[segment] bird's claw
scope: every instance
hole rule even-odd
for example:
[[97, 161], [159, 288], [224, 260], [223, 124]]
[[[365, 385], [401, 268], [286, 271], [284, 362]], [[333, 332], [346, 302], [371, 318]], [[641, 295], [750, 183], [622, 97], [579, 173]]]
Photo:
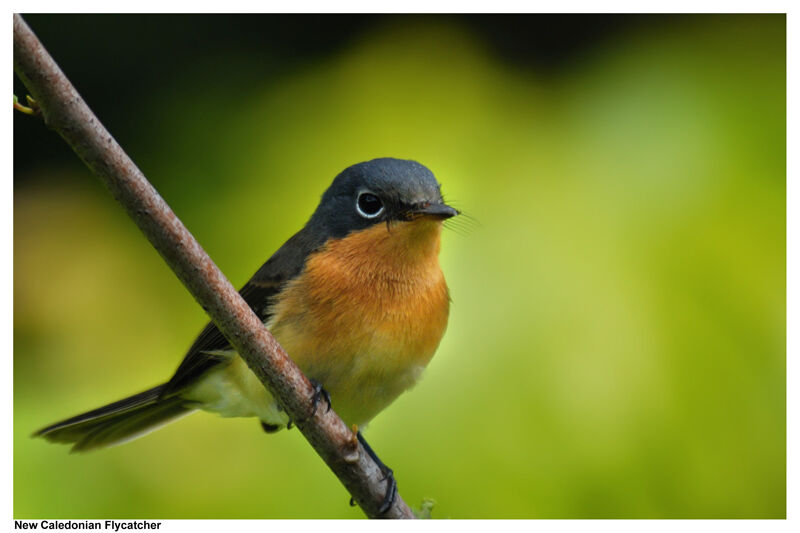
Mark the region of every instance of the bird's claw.
[[329, 394], [323, 387], [321, 383], [313, 379], [310, 380], [313, 387], [314, 392], [312, 400], [312, 406], [311, 417], [315, 416], [319, 404], [323, 399], [327, 404], [327, 408], [326, 412], [330, 411], [332, 406], [331, 402], [331, 398]]
[[388, 511], [396, 500], [398, 489], [396, 481], [394, 477], [393, 470], [384, 464], [372, 449], [359, 430], [356, 434], [358, 440], [362, 445], [367, 453], [373, 460], [380, 469], [384, 476], [381, 481], [387, 481], [387, 486], [383, 501], [378, 511], [381, 515]]
[[[384, 478], [382, 479], [387, 481], [387, 487], [383, 502], [381, 504], [378, 510], [378, 514], [385, 514], [391, 507], [396, 499], [398, 490], [396, 481], [394, 477], [392, 469], [386, 469]], [[352, 496], [348, 504], [352, 507], [356, 506], [356, 501]]]
[[387, 481], [387, 487], [384, 499], [379, 509], [379, 514], [384, 514], [389, 510], [395, 501], [398, 490], [397, 484], [391, 469], [388, 468], [383, 479]]

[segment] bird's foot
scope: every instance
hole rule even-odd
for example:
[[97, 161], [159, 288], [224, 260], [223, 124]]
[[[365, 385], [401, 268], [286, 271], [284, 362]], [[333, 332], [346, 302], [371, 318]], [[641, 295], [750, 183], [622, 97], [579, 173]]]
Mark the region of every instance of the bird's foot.
[[397, 484], [391, 469], [388, 469], [385, 473], [384, 481], [385, 479], [387, 482], [387, 486], [383, 501], [379, 509], [379, 513], [382, 514], [386, 513], [392, 506], [396, 498], [398, 489]]
[[331, 398], [329, 394], [323, 387], [321, 383], [313, 379], [309, 379], [313, 387], [314, 391], [312, 402], [312, 408], [311, 417], [315, 416], [319, 404], [323, 399], [327, 404], [327, 408], [326, 412], [331, 411]]
[[[382, 480], [388, 480], [386, 492], [384, 496], [384, 499], [379, 509], [379, 514], [384, 514], [390, 509], [396, 498], [398, 489], [396, 481], [393, 475], [392, 469], [388, 469], [384, 472], [385, 476]], [[349, 501], [349, 505], [353, 507], [357, 505], [355, 500], [352, 496]]]
[[[383, 463], [372, 449], [359, 431], [357, 434], [357, 439], [362, 445], [369, 456], [373, 459], [380, 469], [384, 476], [382, 480], [387, 481], [386, 490], [383, 501], [379, 509], [379, 514], [383, 514], [389, 510], [393, 504], [397, 496], [398, 489], [396, 481], [394, 477], [393, 470]], [[353, 502], [351, 498], [351, 506]]]

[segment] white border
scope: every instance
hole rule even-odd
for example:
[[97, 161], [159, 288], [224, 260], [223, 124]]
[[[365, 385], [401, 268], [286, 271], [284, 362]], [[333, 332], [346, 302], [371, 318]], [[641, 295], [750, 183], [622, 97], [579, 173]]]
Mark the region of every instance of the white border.
[[[119, 12], [135, 13], [180, 12], [215, 13], [223, 6], [228, 13], [265, 12], [380, 12], [411, 13], [452, 12], [521, 12], [562, 13], [577, 12], [704, 13], [708, 12], [731, 13], [787, 13], [787, 341], [787, 456], [787, 520], [691, 520], [669, 521], [612, 520], [554, 521], [492, 521], [492, 527], [562, 531], [576, 527], [602, 531], [657, 531], [669, 529], [736, 531], [760, 531], [766, 529], [784, 529], [797, 520], [798, 498], [796, 488], [798, 476], [797, 462], [793, 460], [792, 448], [797, 442], [797, 396], [792, 387], [798, 384], [796, 359], [797, 285], [792, 278], [797, 266], [798, 204], [794, 156], [797, 143], [791, 126], [797, 122], [796, 106], [792, 105], [796, 83], [797, 40], [793, 38], [798, 28], [790, 2], [716, 1], [632, 2], [535, 2], [495, 1], [490, 4], [467, 1], [422, 2], [415, 0], [375, 3], [359, 2], [302, 2], [298, 3], [230, 2], [223, 4], [204, 4], [142, 0], [135, 3], [111, 3], [98, 1], [14, 3], [13, 10], [31, 13], [65, 13], [64, 7], [69, 6], [71, 12]], [[13, 414], [13, 269], [12, 256], [13, 190], [12, 179], [7, 178], [3, 190], [0, 238], [4, 255], [0, 288], [2, 303], [2, 337], [5, 341], [7, 362], [5, 374], [5, 420], [11, 422]], [[159, 531], [207, 531], [232, 530], [263, 533], [266, 529], [284, 531], [304, 531], [311, 527], [334, 531], [379, 527], [395, 528], [412, 526], [386, 522], [382, 525], [366, 521], [335, 521], [277, 520], [265, 525], [263, 521], [243, 520], [164, 520]], [[12, 450], [13, 426], [7, 422], [2, 445], [5, 459], [3, 472], [7, 491], [2, 503], [9, 530], [13, 528], [13, 455]], [[425, 521], [412, 527], [458, 530], [484, 527], [488, 525], [474, 521]], [[11, 128], [6, 127], [1, 146], [7, 177], [13, 176]], [[6, 84], [12, 84], [13, 51], [8, 46], [6, 57]], [[10, 16], [5, 27], [6, 43], [12, 43]], [[6, 112], [10, 125], [12, 110], [9, 104]], [[10, 86], [7, 95], [14, 91]]]

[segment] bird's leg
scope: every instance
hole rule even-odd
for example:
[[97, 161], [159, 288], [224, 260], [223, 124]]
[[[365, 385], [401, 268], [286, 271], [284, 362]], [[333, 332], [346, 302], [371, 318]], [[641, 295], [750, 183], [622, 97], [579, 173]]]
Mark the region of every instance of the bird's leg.
[[[331, 411], [331, 399], [329, 394], [323, 387], [321, 383], [313, 379], [310, 379], [314, 392], [312, 402], [312, 410], [311, 417], [313, 417], [316, 413], [319, 403], [324, 400], [328, 404], [327, 411]], [[265, 433], [274, 433], [281, 429], [280, 425], [271, 424], [261, 421], [261, 426]], [[287, 430], [291, 429], [294, 425], [293, 421], [290, 419], [285, 426]]]
[[312, 402], [312, 407], [311, 418], [316, 414], [319, 403], [324, 399], [328, 406], [326, 412], [331, 410], [331, 399], [329, 394], [323, 387], [321, 383], [313, 379], [309, 379], [313, 387], [314, 391]]
[[384, 475], [383, 479], [387, 481], [387, 487], [384, 499], [378, 513], [382, 514], [389, 510], [396, 498], [397, 492], [397, 484], [393, 474], [393, 470], [383, 463], [366, 441], [360, 431], [357, 431], [357, 438], [364, 448], [367, 453], [376, 463]]

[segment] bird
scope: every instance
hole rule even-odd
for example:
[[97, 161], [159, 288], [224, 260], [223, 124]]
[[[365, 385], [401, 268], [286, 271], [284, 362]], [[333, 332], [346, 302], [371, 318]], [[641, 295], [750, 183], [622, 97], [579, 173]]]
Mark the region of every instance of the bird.
[[[391, 470], [378, 458], [360, 432], [376, 415], [417, 382], [437, 349], [447, 326], [451, 299], [439, 261], [442, 222], [461, 213], [444, 202], [439, 182], [428, 168], [415, 161], [385, 157], [351, 165], [336, 176], [305, 225], [289, 239], [259, 268], [239, 293], [316, 388], [315, 402], [325, 400], [350, 427], [355, 427], [358, 439], [390, 480], [382, 509], [391, 504], [396, 487]], [[71, 444], [73, 452], [84, 452], [127, 442], [199, 409], [228, 417], [255, 417], [267, 434], [291, 427], [292, 421], [211, 321], [194, 340], [172, 377], [164, 383], [124, 399], [50, 425], [33, 434], [53, 442]]]

